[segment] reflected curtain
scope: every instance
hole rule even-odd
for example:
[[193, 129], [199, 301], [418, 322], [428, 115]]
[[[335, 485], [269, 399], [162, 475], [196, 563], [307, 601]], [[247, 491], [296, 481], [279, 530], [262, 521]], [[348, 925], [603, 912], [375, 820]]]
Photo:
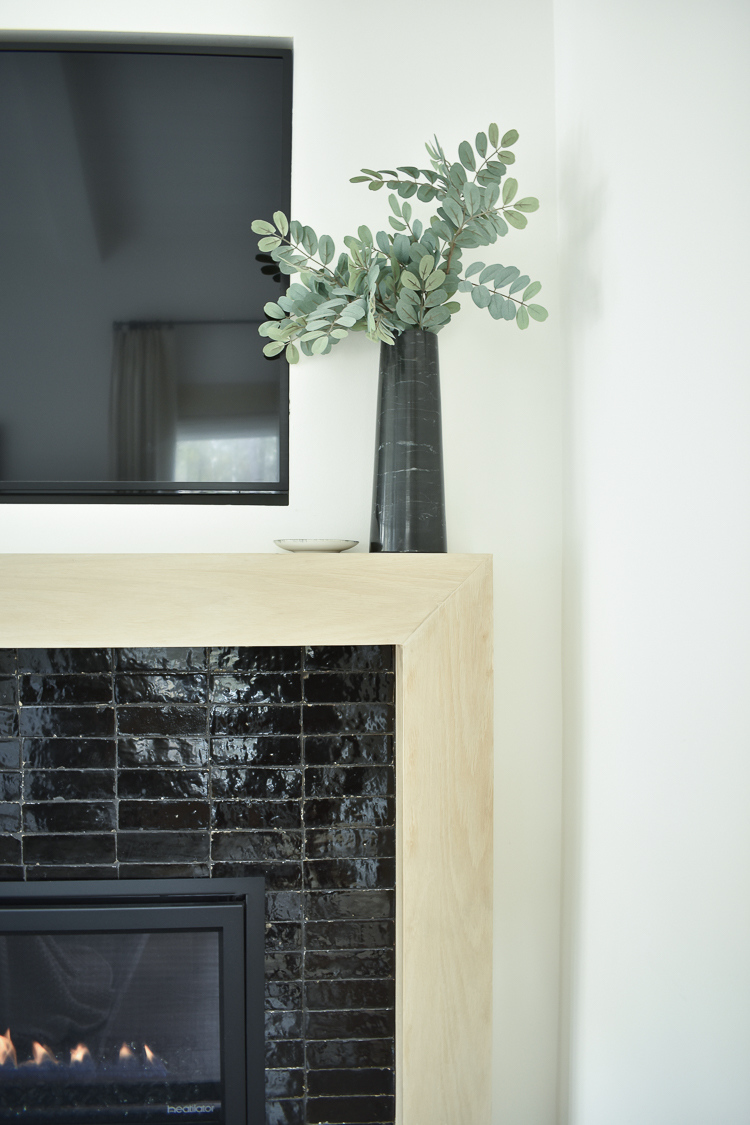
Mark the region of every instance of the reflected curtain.
[[110, 411], [110, 443], [114, 479], [122, 481], [174, 481], [177, 403], [174, 329], [169, 327], [116, 325], [114, 329]]

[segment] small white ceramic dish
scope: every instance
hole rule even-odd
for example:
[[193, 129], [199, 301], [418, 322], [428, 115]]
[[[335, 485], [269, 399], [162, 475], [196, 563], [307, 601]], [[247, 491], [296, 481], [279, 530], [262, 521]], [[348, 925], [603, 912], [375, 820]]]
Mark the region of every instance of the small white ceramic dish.
[[339, 553], [348, 550], [357, 545], [359, 541], [328, 539], [289, 539], [287, 540], [274, 540], [275, 545], [287, 551], [294, 552], [320, 552]]

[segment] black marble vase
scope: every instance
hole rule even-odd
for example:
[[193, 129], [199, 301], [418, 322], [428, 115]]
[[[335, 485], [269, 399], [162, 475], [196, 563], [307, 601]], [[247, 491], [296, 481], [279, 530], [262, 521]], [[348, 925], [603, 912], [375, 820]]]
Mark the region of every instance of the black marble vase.
[[393, 346], [380, 344], [379, 392], [370, 547], [370, 552], [447, 552], [446, 537], [440, 389], [437, 334], [413, 328], [397, 336]]

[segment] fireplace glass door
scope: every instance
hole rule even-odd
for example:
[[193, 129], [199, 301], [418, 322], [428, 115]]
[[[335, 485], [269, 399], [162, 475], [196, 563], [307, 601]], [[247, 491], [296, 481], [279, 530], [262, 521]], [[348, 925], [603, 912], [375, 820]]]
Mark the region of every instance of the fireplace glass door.
[[[56, 1122], [158, 1124], [181, 1116], [229, 1125], [247, 1118], [244, 1102], [244, 921], [242, 905], [101, 906], [95, 909], [60, 907], [4, 910], [0, 938], [0, 1121], [45, 1125]], [[226, 1082], [228, 1071], [241, 1073], [241, 1082]]]

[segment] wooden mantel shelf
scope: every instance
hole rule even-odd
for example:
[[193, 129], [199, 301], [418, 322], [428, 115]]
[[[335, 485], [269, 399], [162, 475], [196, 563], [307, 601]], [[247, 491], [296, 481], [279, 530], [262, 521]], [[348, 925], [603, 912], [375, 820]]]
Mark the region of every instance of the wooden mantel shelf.
[[391, 644], [397, 646], [397, 980], [396, 1034], [397, 1118], [399, 1125], [488, 1125], [490, 1114], [492, 862], [492, 648], [491, 557], [478, 555], [264, 555], [260, 554], [82, 555], [0, 555], [0, 647], [142, 647], [216, 645]]

